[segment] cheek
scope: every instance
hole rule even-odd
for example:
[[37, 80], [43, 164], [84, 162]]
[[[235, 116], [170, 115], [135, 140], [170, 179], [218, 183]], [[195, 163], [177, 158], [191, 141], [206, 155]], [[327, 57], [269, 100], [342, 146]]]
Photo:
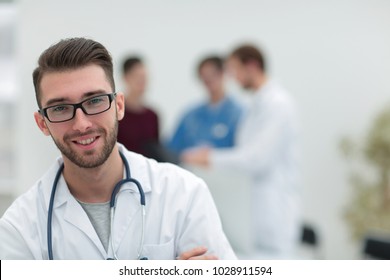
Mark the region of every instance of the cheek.
[[246, 83], [248, 80], [248, 76], [244, 71], [240, 71], [236, 74], [238, 75], [238, 80], [242, 83]]
[[240, 73], [236, 72], [235, 77], [238, 82], [242, 83], [243, 81], [243, 77]]
[[49, 125], [48, 127], [47, 125], [47, 130], [48, 134], [46, 135], [51, 135], [53, 138], [58, 139], [62, 139], [64, 134], [67, 130], [58, 126], [52, 127]]

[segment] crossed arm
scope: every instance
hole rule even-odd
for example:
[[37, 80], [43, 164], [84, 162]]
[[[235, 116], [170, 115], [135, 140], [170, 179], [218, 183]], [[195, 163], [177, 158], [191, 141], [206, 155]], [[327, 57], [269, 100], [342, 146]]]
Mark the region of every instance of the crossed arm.
[[208, 255], [206, 254], [208, 249], [206, 247], [200, 246], [201, 247], [196, 247], [192, 249], [181, 254], [177, 259], [180, 260], [217, 260], [218, 258], [217, 256], [213, 255]]

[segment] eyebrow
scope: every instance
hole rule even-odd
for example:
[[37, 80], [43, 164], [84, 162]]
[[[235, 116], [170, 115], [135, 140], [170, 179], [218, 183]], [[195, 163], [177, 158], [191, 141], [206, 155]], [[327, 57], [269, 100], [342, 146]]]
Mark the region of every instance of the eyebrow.
[[[50, 99], [46, 102], [46, 106], [44, 107], [49, 107], [56, 104], [72, 104], [68, 98], [66, 97], [59, 97], [61, 98], [56, 98]], [[86, 98], [99, 94], [103, 94], [107, 92], [104, 90], [97, 90], [95, 91], [88, 92], [83, 94], [81, 100], [87, 99]], [[79, 101], [81, 102], [83, 101]]]

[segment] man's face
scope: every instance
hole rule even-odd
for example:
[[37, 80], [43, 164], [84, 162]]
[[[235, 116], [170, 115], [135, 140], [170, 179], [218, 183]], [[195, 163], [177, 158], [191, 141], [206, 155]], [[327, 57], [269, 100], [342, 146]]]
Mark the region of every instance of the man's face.
[[124, 79], [125, 82], [127, 87], [130, 91], [130, 92], [138, 94], [142, 94], [145, 92], [147, 84], [147, 74], [146, 69], [144, 65], [140, 63], [138, 63], [129, 71], [125, 74]]
[[[118, 124], [118, 119], [123, 118], [123, 94], [118, 93], [116, 100], [112, 101], [110, 110], [96, 115], [86, 115], [79, 107], [77, 110], [73, 119], [59, 123], [52, 123], [36, 111], [34, 116], [36, 121], [43, 134], [51, 136], [64, 157], [64, 161], [68, 160], [79, 167], [86, 168], [93, 168], [102, 165], [110, 155], [116, 143]], [[91, 65], [74, 70], [48, 73], [43, 76], [40, 86], [41, 100], [42, 108], [55, 105], [79, 103], [98, 94], [112, 93], [112, 89], [102, 68], [96, 65]]]
[[227, 65], [227, 70], [230, 75], [245, 89], [250, 89], [252, 88], [252, 84], [250, 74], [247, 66], [242, 63], [238, 58], [234, 57], [230, 57], [228, 60]]
[[221, 90], [223, 87], [223, 75], [222, 71], [218, 70], [216, 66], [214, 64], [210, 63], [205, 63], [200, 69], [199, 74], [200, 78], [204, 84], [210, 94], [219, 94]]

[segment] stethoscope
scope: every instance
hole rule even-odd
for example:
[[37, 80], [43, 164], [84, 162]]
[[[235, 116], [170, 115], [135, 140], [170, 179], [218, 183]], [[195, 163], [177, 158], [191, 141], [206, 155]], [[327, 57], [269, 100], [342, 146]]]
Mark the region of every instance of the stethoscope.
[[[118, 258], [115, 251], [116, 251], [113, 246], [113, 219], [114, 221], [116, 202], [117, 194], [124, 183], [134, 183], [137, 187], [140, 195], [141, 213], [142, 224], [141, 229], [141, 237], [139, 247], [137, 253], [137, 259], [142, 260], [146, 260], [149, 258], [142, 256], [144, 241], [144, 230], [146, 210], [145, 209], [145, 195], [142, 187], [140, 183], [135, 179], [131, 178], [130, 169], [128, 162], [123, 153], [119, 152], [125, 167], [126, 174], [126, 178], [118, 182], [115, 186], [112, 192], [110, 202], [110, 238], [109, 242], [113, 253], [113, 258], [108, 258], [108, 260], [117, 260]], [[53, 208], [55, 195], [57, 186], [63, 170], [65, 165], [62, 163], [55, 177], [52, 188], [49, 206], [48, 211], [47, 232], [47, 236], [48, 252], [49, 260], [53, 260], [52, 233], [52, 226]]]

